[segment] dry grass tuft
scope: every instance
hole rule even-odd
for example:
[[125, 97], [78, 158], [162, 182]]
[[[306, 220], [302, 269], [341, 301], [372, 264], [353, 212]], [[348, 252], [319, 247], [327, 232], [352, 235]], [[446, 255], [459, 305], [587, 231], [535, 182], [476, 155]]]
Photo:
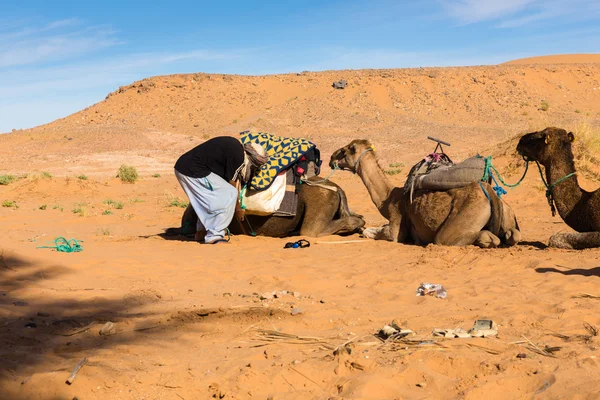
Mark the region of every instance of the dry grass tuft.
[[578, 171], [582, 172], [589, 178], [600, 183], [600, 132], [598, 129], [594, 129], [589, 123], [583, 122], [574, 130], [575, 140], [573, 147], [576, 167]]

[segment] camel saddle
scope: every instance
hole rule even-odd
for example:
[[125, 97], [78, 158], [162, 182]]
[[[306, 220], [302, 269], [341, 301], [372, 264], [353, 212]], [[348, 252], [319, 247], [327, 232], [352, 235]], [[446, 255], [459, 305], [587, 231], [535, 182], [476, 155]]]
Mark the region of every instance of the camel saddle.
[[466, 186], [472, 183], [481, 181], [484, 175], [486, 164], [485, 159], [480, 156], [471, 157], [455, 165], [450, 158], [444, 153], [432, 153], [411, 168], [404, 187], [405, 193], [412, 193], [416, 190], [420, 190], [443, 191]]

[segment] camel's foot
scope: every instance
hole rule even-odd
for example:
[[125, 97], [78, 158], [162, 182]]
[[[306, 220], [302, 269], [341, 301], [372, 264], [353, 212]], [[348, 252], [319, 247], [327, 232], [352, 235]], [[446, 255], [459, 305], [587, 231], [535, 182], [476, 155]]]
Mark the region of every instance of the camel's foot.
[[600, 247], [600, 232], [587, 232], [585, 233], [557, 233], [552, 236], [549, 241], [549, 247], [568, 249], [583, 249]]
[[363, 237], [366, 238], [371, 239], [375, 239], [378, 234], [380, 233], [383, 228], [384, 227], [373, 227], [371, 228], [367, 228], [363, 229], [362, 234]]
[[363, 230], [362, 235], [365, 238], [377, 240], [381, 240], [394, 241], [391, 235], [391, 230], [389, 225], [385, 225], [380, 227], [366, 228]]
[[519, 230], [517, 229], [510, 229], [509, 231], [505, 233], [504, 238], [504, 243], [509, 246], [513, 246], [520, 242], [521, 238], [521, 234]]
[[498, 237], [489, 231], [484, 230], [479, 233], [477, 238], [473, 244], [482, 248], [495, 248], [500, 245], [501, 241]]

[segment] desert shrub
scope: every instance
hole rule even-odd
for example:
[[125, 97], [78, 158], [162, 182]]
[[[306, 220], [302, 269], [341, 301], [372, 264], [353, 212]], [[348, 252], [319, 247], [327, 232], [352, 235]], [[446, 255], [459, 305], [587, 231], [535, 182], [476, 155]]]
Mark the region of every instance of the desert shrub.
[[44, 179], [51, 179], [52, 177], [52, 175], [50, 173], [46, 172], [42, 172], [41, 174], [41, 178]]
[[102, 213], [102, 215], [109, 215], [113, 214], [111, 210], [104, 210]]
[[400, 174], [403, 170], [404, 164], [402, 163], [390, 163], [389, 165], [390, 169], [386, 169], [384, 172], [388, 175], [395, 175]]
[[85, 175], [83, 174], [76, 177], [80, 180], [88, 180], [88, 177]]
[[540, 105], [540, 110], [544, 111], [548, 111], [550, 105], [546, 100], [542, 100], [541, 104]]
[[58, 210], [62, 212], [63, 211], [63, 207], [59, 205], [55, 205], [51, 208], [54, 210]]
[[152, 177], [156, 178], [160, 178], [161, 176], [161, 174], [157, 173], [155, 174], [153, 174]]
[[45, 210], [47, 209], [47, 205], [45, 204], [43, 205], [42, 205], [38, 208], [41, 210]]
[[73, 209], [72, 210], [73, 213], [78, 215], [82, 217], [87, 216], [87, 207], [86, 203], [77, 203]]
[[108, 205], [115, 209], [123, 209], [123, 203], [119, 201], [116, 201], [109, 199], [105, 200], [104, 199], [104, 204]]
[[98, 228], [97, 232], [96, 232], [98, 236], [110, 236], [111, 234], [109, 228]]
[[2, 204], [2, 207], [11, 208], [18, 208], [18, 207], [15, 201], [4, 200]]
[[0, 185], [7, 185], [15, 181], [16, 181], [16, 177], [12, 175], [0, 175]]
[[189, 204], [188, 202], [182, 201], [181, 200], [177, 198], [173, 198], [169, 203], [168, 206], [170, 207], [174, 207], [187, 208]]
[[138, 178], [138, 173], [135, 167], [131, 166], [123, 165], [121, 165], [118, 172], [117, 177], [121, 179], [122, 182], [127, 183], [134, 183]]

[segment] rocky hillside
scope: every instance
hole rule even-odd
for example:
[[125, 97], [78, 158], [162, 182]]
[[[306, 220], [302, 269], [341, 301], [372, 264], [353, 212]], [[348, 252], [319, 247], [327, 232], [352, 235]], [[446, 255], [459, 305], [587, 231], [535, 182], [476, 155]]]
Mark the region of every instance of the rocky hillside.
[[[133, 152], [136, 156], [157, 157], [161, 154], [171, 157], [192, 142], [223, 134], [233, 134], [246, 129], [264, 130], [282, 135], [301, 136], [315, 140], [326, 153], [354, 138], [360, 137], [388, 143], [382, 153], [389, 157], [401, 153], [410, 159], [422, 153], [423, 138], [427, 135], [439, 136], [453, 142], [455, 153], [470, 151], [475, 143], [493, 144], [519, 133], [549, 125], [574, 127], [584, 121], [597, 127], [600, 114], [600, 63], [580, 64], [508, 65], [476, 67], [333, 71], [264, 76], [243, 76], [196, 74], [161, 76], [146, 79], [118, 89], [101, 102], [72, 115], [43, 126], [0, 136], [0, 170], [7, 170], [20, 158], [29, 160], [33, 168], [43, 168], [45, 162], [57, 162], [68, 156], [75, 158], [97, 153]], [[344, 89], [333, 89], [332, 82], [345, 79], [349, 85]]]

